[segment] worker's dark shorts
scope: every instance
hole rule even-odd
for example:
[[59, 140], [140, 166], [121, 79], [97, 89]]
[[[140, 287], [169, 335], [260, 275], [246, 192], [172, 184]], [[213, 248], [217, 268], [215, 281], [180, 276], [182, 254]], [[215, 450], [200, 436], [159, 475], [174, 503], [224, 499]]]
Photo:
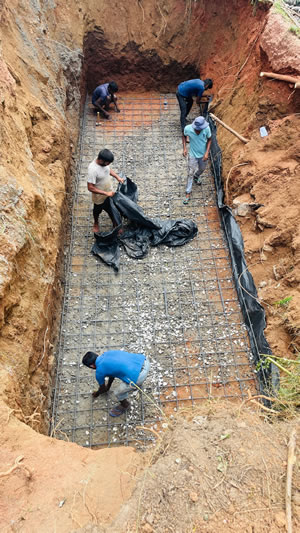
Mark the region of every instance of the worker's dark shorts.
[[118, 226], [121, 222], [121, 217], [118, 212], [116, 208], [112, 209], [111, 203], [111, 199], [109, 196], [102, 204], [94, 204], [93, 212], [94, 218], [96, 221], [103, 210], [108, 214], [114, 226]]

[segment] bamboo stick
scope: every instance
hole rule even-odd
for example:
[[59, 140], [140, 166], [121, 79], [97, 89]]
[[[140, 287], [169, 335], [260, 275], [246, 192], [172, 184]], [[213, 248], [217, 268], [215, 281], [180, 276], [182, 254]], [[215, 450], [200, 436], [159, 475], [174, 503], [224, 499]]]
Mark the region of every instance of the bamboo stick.
[[221, 125], [225, 128], [242, 141], [242, 142], [247, 143], [249, 142], [249, 140], [238, 133], [237, 132], [222, 121], [212, 113], [209, 113], [212, 118]]
[[279, 80], [288, 82], [289, 83], [293, 83], [295, 87], [296, 88], [300, 88], [300, 79], [297, 77], [292, 76], [288, 75], [284, 75], [271, 72], [261, 72], [260, 75], [260, 77], [266, 77]]
[[292, 510], [291, 506], [292, 488], [292, 477], [293, 467], [296, 461], [295, 449], [296, 445], [296, 428], [293, 428], [291, 433], [290, 438], [288, 445], [288, 459], [287, 468], [286, 491], [286, 510], [287, 532], [292, 533]]

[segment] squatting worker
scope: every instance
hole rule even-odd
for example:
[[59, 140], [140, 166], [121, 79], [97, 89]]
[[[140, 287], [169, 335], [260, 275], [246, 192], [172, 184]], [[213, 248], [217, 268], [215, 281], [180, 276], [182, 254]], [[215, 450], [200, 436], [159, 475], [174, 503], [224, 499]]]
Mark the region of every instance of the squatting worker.
[[200, 105], [200, 100], [202, 95], [204, 91], [213, 87], [213, 81], [210, 79], [206, 79], [203, 81], [200, 79], [193, 79], [180, 83], [177, 89], [176, 96], [177, 97], [180, 109], [180, 118], [182, 133], [184, 132], [184, 128], [186, 124], [186, 119], [192, 107], [193, 103], [193, 97], [196, 96], [196, 103]]
[[192, 190], [193, 180], [194, 180], [199, 184], [201, 184], [201, 175], [204, 171], [207, 164], [211, 143], [211, 131], [208, 123], [203, 116], [199, 116], [194, 120], [192, 124], [185, 127], [183, 137], [183, 154], [185, 158], [187, 155], [187, 151], [186, 138], [189, 137], [190, 143], [188, 162], [188, 176], [186, 188], [186, 197], [183, 201], [184, 204], [188, 204]]
[[112, 221], [114, 227], [118, 226], [121, 220], [116, 220], [110, 204], [110, 198], [114, 196], [115, 193], [113, 187], [113, 177], [119, 182], [123, 184], [124, 180], [119, 175], [112, 170], [109, 165], [113, 162], [114, 158], [112, 152], [107, 149], [104, 149], [99, 152], [98, 157], [91, 162], [88, 167], [88, 176], [87, 183], [88, 189], [92, 194], [92, 199], [94, 204], [93, 211], [94, 223], [93, 228], [94, 234], [99, 232], [98, 218], [102, 210], [106, 211]]
[[[104, 393], [108, 392], [115, 378], [117, 378], [121, 381], [114, 393], [119, 402], [109, 412], [110, 416], [116, 417], [121, 415], [129, 408], [130, 404], [127, 398], [129, 394], [137, 389], [136, 384], [140, 389], [147, 376], [150, 368], [150, 363], [146, 356], [142, 354], [133, 353], [117, 350], [110, 350], [99, 355], [90, 351], [85, 354], [81, 362], [88, 367], [96, 370], [96, 379], [99, 384], [99, 389], [91, 394], [95, 398]], [[107, 377], [108, 379], [107, 383], [104, 382]]]
[[109, 113], [109, 109], [110, 103], [114, 103], [115, 109], [119, 114], [120, 110], [117, 104], [117, 98], [115, 94], [118, 90], [118, 86], [116, 82], [112, 81], [112, 82], [107, 83], [97, 86], [92, 95], [92, 103], [97, 111], [99, 111], [102, 117], [109, 119], [110, 117]]

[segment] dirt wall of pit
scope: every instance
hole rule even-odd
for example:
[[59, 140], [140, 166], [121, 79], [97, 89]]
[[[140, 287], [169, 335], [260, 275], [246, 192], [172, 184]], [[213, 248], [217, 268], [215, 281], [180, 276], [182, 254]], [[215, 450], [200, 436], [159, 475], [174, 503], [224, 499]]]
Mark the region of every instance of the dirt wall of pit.
[[[86, 86], [91, 89], [113, 73], [120, 87], [146, 89], [153, 83], [160, 90], [174, 90], [181, 77], [196, 74], [214, 79], [215, 113], [252, 140], [245, 148], [224, 131], [218, 136], [224, 152], [225, 178], [233, 166], [249, 160], [252, 167], [240, 167], [230, 175], [229, 200], [243, 193], [253, 194], [257, 202], [264, 195], [264, 209], [268, 209], [265, 191], [277, 190], [282, 197], [286, 189], [286, 180], [280, 171], [286, 167], [290, 190], [284, 209], [266, 215], [260, 212], [263, 230], [253, 226], [257, 214], [252, 214], [242, 225], [248, 252], [255, 257], [262, 252], [261, 239], [254, 247], [252, 234], [261, 235], [263, 244], [280, 250], [278, 259], [288, 257], [289, 271], [285, 261], [274, 269], [281, 279], [275, 279], [271, 253], [266, 249], [262, 272], [253, 270], [257, 282], [264, 281], [266, 269], [269, 274], [265, 284], [287, 297], [293, 289], [293, 298], [289, 311], [293, 316], [294, 332], [298, 332], [296, 304], [298, 300], [299, 262], [299, 235], [291, 230], [297, 222], [296, 200], [299, 196], [294, 186], [298, 161], [295, 153], [296, 133], [296, 117], [284, 117], [295, 111], [297, 95], [286, 85], [258, 79], [259, 70], [273, 69], [285, 73], [300, 74], [295, 67], [297, 56], [282, 52], [282, 47], [288, 36], [289, 50], [297, 49], [295, 38], [276, 14], [270, 15], [267, 7], [253, 8], [248, 1], [219, 2], [172, 0], [167, 1], [109, 2], [90, 0], [83, 2], [1, 0], [0, 5], [0, 98], [1, 110], [0, 203], [1, 207], [0, 254], [0, 325], [1, 329], [0, 414], [5, 427], [2, 438], [7, 450], [19, 450], [18, 431], [23, 437], [22, 453], [26, 455], [27, 439], [44, 439], [29, 428], [46, 432], [51, 371], [54, 361], [52, 352], [57, 326], [63, 279], [62, 269], [72, 187], [72, 177], [76, 163], [75, 152], [79, 126], [80, 105]], [[285, 237], [266, 242], [265, 236], [278, 227], [285, 229], [287, 208], [293, 207]], [[257, 127], [270, 121], [270, 135], [262, 146]], [[72, 453], [76, 447], [51, 441], [58, 454]], [[276, 341], [276, 325], [269, 312], [269, 339]], [[291, 334], [285, 320], [281, 327], [285, 337], [284, 349], [290, 342]], [[281, 153], [274, 172], [272, 156], [279, 147]], [[289, 149], [282, 142], [282, 130], [288, 139]], [[104, 61], [97, 61], [97, 51]], [[266, 153], [271, 159], [268, 167]]]
[[[0, 242], [1, 248], [1, 295], [0, 312], [2, 371], [7, 374], [5, 395], [21, 420], [33, 422], [29, 418], [36, 408], [37, 414], [46, 409], [53, 361], [51, 354], [56, 320], [59, 315], [62, 274], [60, 270], [64, 251], [64, 238], [68, 224], [67, 208], [70, 198], [75, 149], [79, 125], [80, 104], [87, 84], [89, 90], [112, 74], [121, 87], [149, 88], [151, 84], [174, 91], [181, 75], [219, 76], [219, 69], [212, 67], [233, 54], [233, 50], [241, 53], [243, 36], [240, 27], [243, 18], [248, 17], [260, 29], [264, 23], [265, 12], [254, 18], [247, 2], [233, 2], [229, 9], [225, 2], [208, 12], [206, 2], [199, 2], [194, 6], [183, 1], [135, 3], [126, 4], [114, 1], [109, 4], [91, 1], [80, 4], [59, 2], [1, 2], [1, 87], [2, 101], [1, 148], [2, 146], [0, 200], [2, 209]], [[42, 416], [36, 415], [34, 428], [46, 431]], [[222, 56], [216, 53], [222, 40]]]

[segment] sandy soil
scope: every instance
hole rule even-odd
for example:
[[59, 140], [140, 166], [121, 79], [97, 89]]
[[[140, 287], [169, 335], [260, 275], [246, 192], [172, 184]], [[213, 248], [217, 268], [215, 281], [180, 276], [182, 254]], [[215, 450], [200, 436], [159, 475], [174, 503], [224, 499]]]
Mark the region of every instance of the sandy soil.
[[[155, 433], [156, 443], [145, 455], [138, 454], [131, 448], [118, 448], [96, 451], [37, 435], [27, 427], [15, 421], [13, 415], [0, 420], [6, 431], [1, 440], [1, 532], [34, 532], [45, 533], [51, 531], [85, 533], [130, 533], [134, 531], [165, 533], [175, 531], [179, 533], [195, 532], [232, 531], [263, 533], [285, 531], [285, 482], [287, 463], [287, 442], [294, 423], [276, 422], [271, 424], [245, 406], [214, 401], [194, 410], [187, 408], [171, 419], [166, 419]], [[293, 520], [295, 532], [300, 525], [300, 513], [299, 470], [295, 467], [293, 481]], [[12, 468], [20, 460], [18, 468]]]
[[12, 411], [8, 410], [1, 417], [2, 429], [0, 459], [1, 463], [0, 482], [0, 517], [1, 531], [10, 533], [21, 531], [25, 533], [58, 531], [62, 533], [68, 533], [75, 528], [94, 522], [103, 524], [108, 523], [115, 517], [121, 506], [130, 496], [134, 483], [134, 478], [144, 460], [131, 448], [119, 448], [94, 451], [75, 445], [40, 435], [15, 419]]
[[[296, 132], [299, 140], [300, 122], [298, 115], [291, 115], [282, 119], [275, 120], [269, 124], [270, 130], [269, 136], [261, 139], [257, 133], [241, 152], [236, 165], [244, 165], [235, 168], [231, 174], [228, 188], [231, 196], [235, 201], [252, 202], [260, 206], [243, 217], [238, 217], [243, 232], [248, 266], [255, 278], [259, 291], [259, 297], [267, 312], [267, 325], [266, 334], [274, 352], [281, 355], [294, 353], [300, 350], [299, 330], [300, 324], [300, 295], [299, 291], [300, 273], [300, 237], [299, 233], [300, 221], [300, 209], [294, 200], [299, 194], [299, 164], [300, 142], [291, 142]], [[275, 304], [286, 298], [292, 298], [287, 305]]]
[[[212, 403], [193, 411], [186, 410], [172, 423], [159, 440], [155, 449], [148, 459], [148, 464], [132, 496], [115, 521], [105, 531], [110, 533], [115, 532], [135, 531], [164, 533], [171, 532], [185, 533], [190, 531], [205, 533], [217, 531], [277, 532], [285, 530], [284, 495], [284, 471], [286, 464], [286, 434], [289, 430], [289, 424], [276, 425], [272, 426], [256, 415], [246, 409], [227, 404]], [[300, 514], [298, 504], [293, 506], [295, 531], [299, 525]], [[300, 492], [295, 493], [295, 502], [299, 501]]]

